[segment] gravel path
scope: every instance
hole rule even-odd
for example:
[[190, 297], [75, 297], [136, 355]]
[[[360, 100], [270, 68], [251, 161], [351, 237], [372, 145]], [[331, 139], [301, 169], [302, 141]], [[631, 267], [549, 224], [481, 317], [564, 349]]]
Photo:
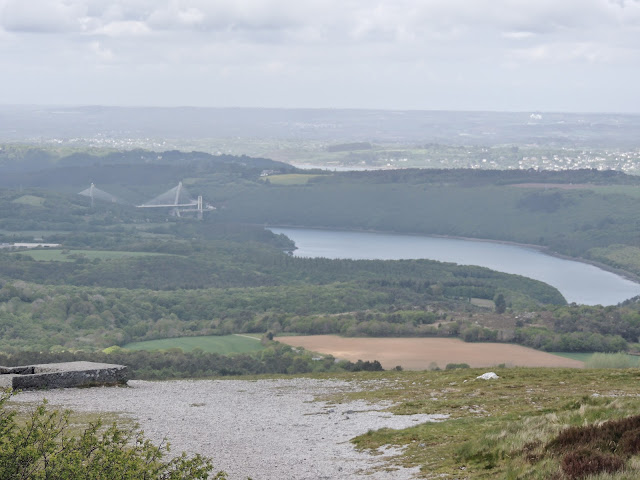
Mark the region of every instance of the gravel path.
[[314, 397], [347, 390], [375, 388], [372, 384], [329, 380], [295, 379], [255, 380], [204, 380], [159, 382], [129, 381], [130, 388], [93, 388], [22, 392], [12, 399], [16, 402], [37, 402], [46, 397], [52, 406], [82, 411], [119, 412], [134, 419], [155, 444], [166, 437], [172, 446], [172, 452], [200, 453], [213, 458], [215, 467], [227, 471], [231, 479], [287, 479], [306, 480], [348, 478], [387, 479], [401, 480], [414, 478], [418, 469], [397, 469], [371, 472], [375, 467], [386, 466], [396, 450], [390, 449], [380, 455], [374, 456], [355, 450], [348, 440], [371, 429], [388, 428], [403, 428], [444, 417], [427, 415], [399, 416], [383, 411], [389, 404], [371, 404], [361, 401], [339, 404], [314, 401]]

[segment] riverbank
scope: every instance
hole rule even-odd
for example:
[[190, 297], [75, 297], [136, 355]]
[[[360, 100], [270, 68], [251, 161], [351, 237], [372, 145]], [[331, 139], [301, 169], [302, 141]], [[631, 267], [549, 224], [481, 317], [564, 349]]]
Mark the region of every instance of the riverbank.
[[510, 240], [498, 240], [490, 238], [485, 238], [465, 237], [457, 235], [439, 235], [434, 233], [404, 232], [400, 232], [393, 230], [382, 230], [355, 228], [321, 227], [294, 225], [271, 225], [265, 224], [264, 228], [271, 230], [273, 228], [286, 228], [294, 230], [307, 230], [330, 231], [369, 233], [387, 234], [394, 235], [404, 235], [412, 237], [443, 238], [453, 240], [465, 240], [470, 242], [497, 243], [501, 245], [512, 245], [516, 247], [529, 248], [553, 257], [591, 265], [607, 272], [613, 273], [633, 282], [640, 283], [640, 276], [632, 272], [611, 266], [601, 262], [581, 257], [574, 257], [557, 252], [543, 245], [537, 245], [533, 243], [526, 243], [514, 242]]
[[[276, 225], [267, 226], [274, 232], [287, 234], [296, 244], [297, 250], [294, 255], [313, 257], [392, 260], [421, 258], [464, 265], [476, 265], [498, 271], [535, 279], [556, 287], [570, 303], [613, 305], [640, 294], [640, 278], [631, 273], [587, 259], [572, 257], [554, 252], [544, 246], [509, 241], [441, 235], [428, 235], [413, 233], [358, 229], [337, 229]], [[473, 249], [471, 242], [484, 247]]]

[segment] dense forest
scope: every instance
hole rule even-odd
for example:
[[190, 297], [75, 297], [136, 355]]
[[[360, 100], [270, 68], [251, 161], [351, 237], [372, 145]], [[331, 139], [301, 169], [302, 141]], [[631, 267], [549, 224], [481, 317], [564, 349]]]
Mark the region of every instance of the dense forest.
[[[0, 152], [1, 179], [0, 200], [0, 242], [31, 241], [35, 238], [62, 245], [58, 249], [0, 250], [0, 349], [5, 352], [94, 352], [133, 341], [172, 337], [240, 333], [334, 333], [353, 336], [457, 336], [467, 341], [509, 341], [551, 351], [620, 351], [639, 340], [640, 310], [635, 302], [609, 307], [568, 306], [557, 290], [538, 281], [481, 268], [423, 260], [394, 261], [309, 259], [292, 257], [294, 243], [263, 228], [264, 223], [467, 236], [538, 244], [558, 252], [597, 261], [640, 274], [640, 247], [637, 235], [640, 218], [636, 204], [640, 179], [615, 172], [583, 170], [569, 172], [425, 170], [329, 173], [320, 171], [302, 173], [285, 164], [265, 159], [176, 152], [75, 152], [68, 155], [29, 148], [4, 148]], [[169, 216], [167, 210], [139, 209], [133, 206], [180, 182], [214, 206], [202, 218]], [[76, 194], [91, 182], [124, 200], [118, 203], [101, 202]], [[198, 376], [215, 372], [258, 373], [262, 367], [213, 367], [198, 369]], [[473, 300], [491, 301], [499, 297], [505, 301], [501, 312], [477, 306]]]

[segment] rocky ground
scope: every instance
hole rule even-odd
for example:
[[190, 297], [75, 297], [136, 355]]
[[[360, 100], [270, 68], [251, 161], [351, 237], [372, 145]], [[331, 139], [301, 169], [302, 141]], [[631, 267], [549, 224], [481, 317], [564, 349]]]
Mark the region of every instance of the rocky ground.
[[394, 416], [385, 411], [388, 405], [367, 403], [361, 401], [337, 404], [316, 400], [320, 397], [347, 390], [376, 388], [375, 382], [353, 382], [292, 378], [254, 381], [238, 380], [192, 380], [161, 382], [130, 381], [128, 388], [107, 387], [23, 392], [14, 397], [15, 402], [36, 403], [46, 398], [51, 406], [89, 412], [118, 412], [135, 420], [148, 438], [159, 444], [165, 437], [169, 441], [173, 452], [200, 453], [213, 458], [216, 469], [226, 470], [230, 479], [292, 479], [307, 480], [347, 478], [388, 479], [400, 480], [414, 478], [418, 470], [395, 468], [390, 462], [397, 450], [389, 449], [376, 456], [355, 450], [348, 440], [371, 429], [387, 428], [401, 428], [439, 419], [429, 415]]

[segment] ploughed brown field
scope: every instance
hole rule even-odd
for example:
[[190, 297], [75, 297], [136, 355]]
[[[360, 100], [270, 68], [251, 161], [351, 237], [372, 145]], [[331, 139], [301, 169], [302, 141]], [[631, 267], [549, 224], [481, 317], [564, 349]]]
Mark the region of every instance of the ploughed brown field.
[[369, 361], [378, 360], [386, 370], [399, 365], [408, 370], [426, 370], [434, 361], [441, 369], [450, 363], [466, 363], [473, 367], [489, 367], [498, 365], [536, 367], [562, 367], [583, 368], [583, 362], [557, 356], [518, 345], [497, 343], [467, 343], [458, 339], [442, 338], [349, 338], [332, 335], [317, 335], [313, 336], [303, 336], [277, 337], [278, 341], [292, 346], [303, 347], [308, 350], [325, 354], [330, 354], [339, 359], [354, 361], [360, 360]]

